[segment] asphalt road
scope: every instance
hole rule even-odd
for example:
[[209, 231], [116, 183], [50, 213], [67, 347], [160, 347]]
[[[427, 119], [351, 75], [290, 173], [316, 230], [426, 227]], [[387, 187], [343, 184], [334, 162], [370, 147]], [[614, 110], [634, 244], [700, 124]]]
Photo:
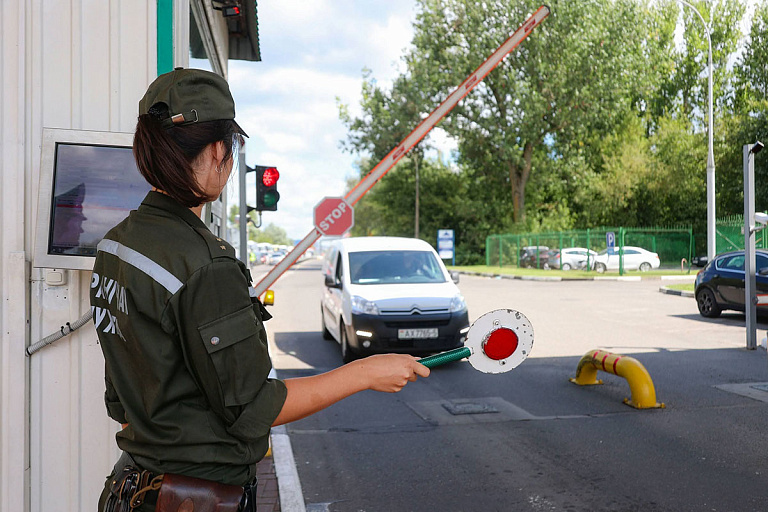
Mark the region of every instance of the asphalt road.
[[[288, 427], [308, 511], [730, 511], [768, 511], [768, 386], [768, 358], [764, 349], [745, 350], [744, 316], [733, 312], [716, 321], [699, 317], [694, 299], [659, 293], [660, 280], [636, 282], [599, 281], [541, 282], [462, 276], [460, 287], [468, 302], [471, 320], [492, 309], [509, 308], [523, 312], [533, 323], [535, 339], [532, 355], [514, 371], [492, 376], [475, 371], [466, 361], [435, 368], [429, 378], [410, 384], [399, 394], [361, 393]], [[320, 337], [320, 301], [322, 283], [318, 262], [310, 261], [284, 275], [275, 285], [276, 301], [268, 326], [273, 340], [273, 362], [281, 378], [316, 374], [342, 364], [338, 345]], [[622, 403], [631, 394], [626, 380], [600, 371], [604, 385], [579, 387], [569, 382], [581, 356], [596, 348], [634, 357], [644, 365], [653, 379], [658, 401], [666, 403], [666, 409], [636, 410]], [[450, 414], [451, 405], [469, 409], [473, 414]], [[758, 324], [758, 339], [764, 337], [767, 324]]]

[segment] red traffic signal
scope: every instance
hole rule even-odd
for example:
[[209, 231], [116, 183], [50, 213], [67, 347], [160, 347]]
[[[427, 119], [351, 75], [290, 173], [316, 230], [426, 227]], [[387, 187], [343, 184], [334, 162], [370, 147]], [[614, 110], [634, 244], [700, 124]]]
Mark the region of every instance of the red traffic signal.
[[279, 174], [278, 170], [274, 167], [267, 167], [263, 172], [261, 178], [262, 184], [267, 187], [275, 186], [279, 178]]
[[253, 166], [257, 174], [256, 183], [256, 210], [261, 211], [276, 211], [280, 195], [277, 190], [277, 183], [279, 179], [279, 172], [276, 167], [268, 166]]

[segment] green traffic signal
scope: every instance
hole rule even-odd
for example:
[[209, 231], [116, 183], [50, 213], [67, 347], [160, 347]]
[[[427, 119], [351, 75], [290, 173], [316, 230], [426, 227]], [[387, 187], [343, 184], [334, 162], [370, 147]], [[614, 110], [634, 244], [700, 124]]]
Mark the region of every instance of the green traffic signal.
[[276, 206], [279, 199], [279, 193], [275, 190], [269, 190], [263, 193], [263, 201], [264, 209], [270, 209], [270, 207]]

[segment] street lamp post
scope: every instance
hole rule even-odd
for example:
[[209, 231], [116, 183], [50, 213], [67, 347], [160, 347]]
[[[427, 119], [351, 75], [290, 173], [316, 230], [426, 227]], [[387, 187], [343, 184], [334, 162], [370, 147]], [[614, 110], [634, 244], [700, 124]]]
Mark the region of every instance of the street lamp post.
[[708, 261], [712, 261], [716, 253], [716, 223], [715, 200], [715, 168], [713, 152], [713, 78], [712, 49], [710, 33], [709, 29], [701, 13], [691, 4], [684, 0], [677, 0], [682, 4], [692, 9], [699, 17], [704, 27], [708, 45], [708, 139], [708, 153], [706, 169], [707, 173], [707, 251]]

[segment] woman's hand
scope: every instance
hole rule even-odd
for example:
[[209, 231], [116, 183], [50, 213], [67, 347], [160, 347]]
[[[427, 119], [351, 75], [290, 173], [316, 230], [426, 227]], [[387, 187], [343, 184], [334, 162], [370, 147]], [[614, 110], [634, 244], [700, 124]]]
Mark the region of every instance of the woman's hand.
[[383, 392], [399, 392], [407, 383], [416, 381], [418, 377], [429, 377], [430, 369], [419, 363], [415, 357], [403, 354], [379, 354], [362, 359], [353, 364], [359, 365], [362, 374], [366, 376], [368, 381], [367, 389]]

